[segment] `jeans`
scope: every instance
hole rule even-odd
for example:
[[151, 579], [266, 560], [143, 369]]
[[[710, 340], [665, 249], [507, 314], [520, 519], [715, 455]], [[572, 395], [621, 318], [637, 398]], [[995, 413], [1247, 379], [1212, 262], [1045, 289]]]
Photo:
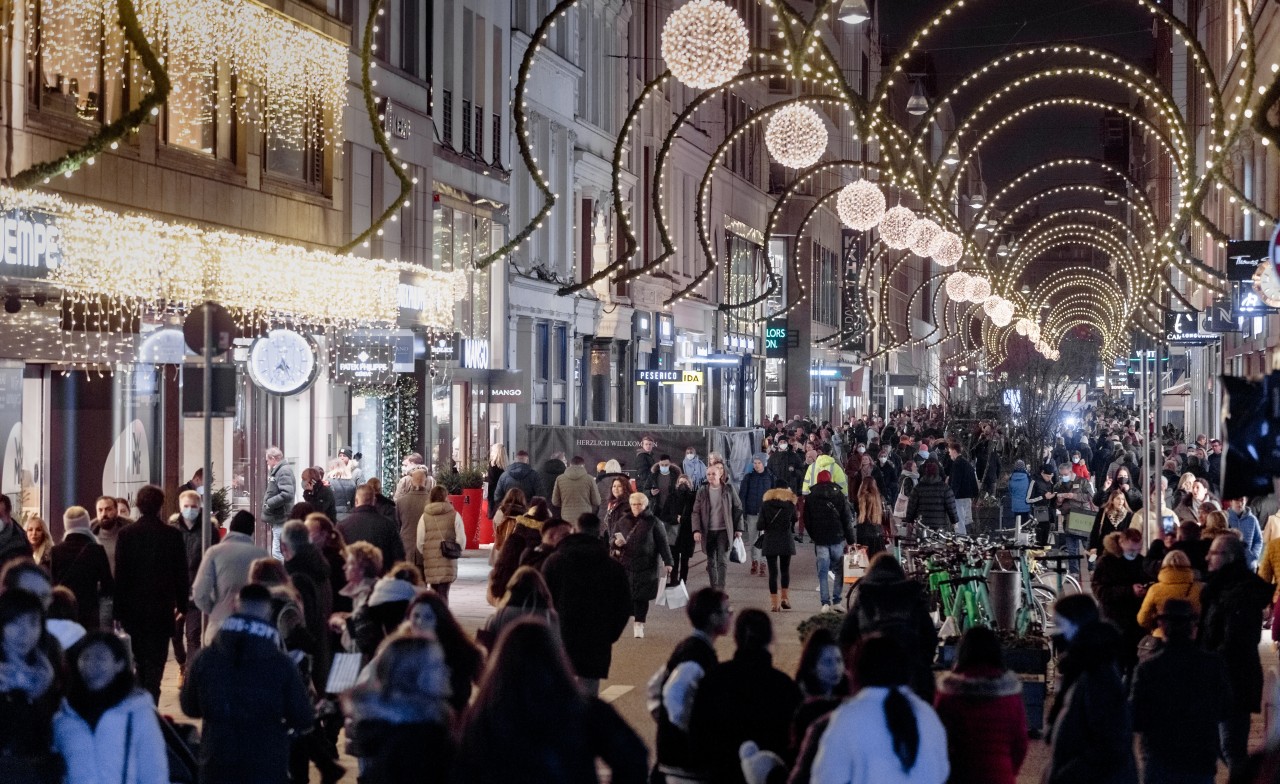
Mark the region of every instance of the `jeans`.
[[967, 535], [969, 526], [972, 521], [972, 507], [973, 499], [969, 498], [965, 499], [955, 499], [956, 516], [955, 533], [959, 535]]
[[[1083, 538], [1063, 534], [1059, 534], [1062, 548], [1068, 555], [1081, 555]], [[1067, 572], [1073, 576], [1079, 578], [1082, 560], [1070, 560], [1065, 562], [1067, 566]]]
[[711, 587], [723, 591], [725, 586], [726, 573], [729, 543], [728, 532], [724, 530], [708, 531], [705, 536], [704, 541], [707, 558], [707, 571]]
[[173, 644], [175, 659], [185, 673], [187, 664], [201, 648], [201, 628], [202, 614], [194, 605], [190, 605], [187, 610], [177, 622], [173, 639]]
[[668, 580], [674, 583], [687, 582], [690, 562], [690, 557], [672, 547], [673, 566], [672, 572]]
[[1248, 760], [1248, 742], [1252, 715], [1247, 711], [1242, 713], [1237, 711], [1230, 714], [1219, 723], [1220, 752], [1222, 758], [1233, 778], [1244, 770]]
[[[837, 604], [841, 601], [841, 594], [843, 586], [843, 557], [845, 548], [843, 543], [831, 545], [815, 544], [816, 563], [820, 596], [822, 605]], [[835, 574], [834, 588], [830, 588], [828, 575], [829, 571]]]
[[158, 703], [160, 689], [172, 634], [162, 631], [127, 629], [130, 636], [131, 644], [139, 685], [153, 696], [153, 701]]
[[778, 592], [779, 574], [780, 576], [782, 589], [789, 589], [790, 576], [789, 569], [791, 554], [775, 555], [766, 556], [768, 572], [768, 584], [770, 595]]
[[278, 560], [284, 561], [281, 549], [281, 534], [283, 525], [271, 525], [271, 556]]
[[752, 563], [762, 560], [762, 550], [753, 546], [758, 534], [758, 514], [744, 514], [744, 520], [746, 529], [744, 542], [748, 551], [748, 554]]

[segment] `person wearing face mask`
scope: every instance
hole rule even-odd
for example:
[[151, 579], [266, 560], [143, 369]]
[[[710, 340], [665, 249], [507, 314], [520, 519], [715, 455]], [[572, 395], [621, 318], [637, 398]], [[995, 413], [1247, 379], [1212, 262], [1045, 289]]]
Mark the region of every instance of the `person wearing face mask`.
[[1076, 477], [1085, 480], [1091, 479], [1091, 475], [1087, 465], [1083, 459], [1081, 454], [1078, 450], [1071, 453], [1071, 462], [1072, 470]]
[[1054, 603], [1055, 640], [1060, 649], [1065, 648], [1058, 670], [1061, 681], [1049, 716], [1050, 762], [1044, 778], [1046, 782], [1088, 782], [1092, 784], [1131, 784], [1137, 780], [1130, 715], [1123, 683], [1116, 659], [1120, 633], [1115, 627], [1101, 619], [1094, 598], [1084, 594], [1072, 594]]
[[[179, 496], [179, 512], [170, 518], [170, 523], [182, 534], [190, 583], [194, 585], [202, 559], [204, 550], [203, 541], [207, 527], [203, 520], [201, 497], [193, 490], [184, 490]], [[187, 660], [197, 652], [201, 645], [201, 636], [203, 613], [193, 604], [189, 604], [187, 610], [177, 622], [173, 642], [176, 660], [179, 664], [181, 673], [185, 676]], [[220, 538], [215, 531], [210, 537], [210, 546], [218, 543]]]
[[1100, 605], [1102, 616], [1120, 629], [1122, 636], [1118, 650], [1119, 663], [1125, 673], [1129, 672], [1137, 662], [1137, 645], [1145, 633], [1137, 619], [1147, 588], [1147, 578], [1141, 557], [1142, 533], [1138, 528], [1129, 528], [1106, 535], [1103, 541], [1103, 553], [1097, 562], [1091, 585], [1092, 592]]
[[898, 481], [899, 473], [889, 456], [890, 450], [885, 446], [880, 446], [874, 458], [871, 476], [876, 481], [876, 485], [880, 490], [885, 504], [891, 509], [895, 501], [898, 490]]
[[1088, 543], [1087, 548], [1090, 555], [1097, 555], [1103, 539], [1111, 533], [1128, 529], [1131, 524], [1134, 514], [1129, 508], [1123, 491], [1119, 488], [1113, 488], [1095, 518], [1093, 528]]

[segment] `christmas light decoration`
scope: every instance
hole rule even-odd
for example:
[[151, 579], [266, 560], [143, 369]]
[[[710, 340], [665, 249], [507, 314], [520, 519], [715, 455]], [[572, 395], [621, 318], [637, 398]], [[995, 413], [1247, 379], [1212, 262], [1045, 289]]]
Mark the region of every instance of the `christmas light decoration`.
[[867, 180], [859, 180], [842, 187], [837, 202], [837, 211], [843, 223], [850, 228], [860, 231], [869, 231], [879, 225], [886, 214], [886, 199], [879, 187]]
[[880, 238], [885, 245], [896, 250], [902, 250], [911, 246], [912, 238], [911, 230], [917, 220], [914, 212], [908, 208], [899, 205], [891, 208], [886, 211], [879, 225]]
[[930, 246], [932, 242], [942, 231], [941, 227], [935, 222], [926, 218], [919, 218], [914, 222], [909, 230], [910, 239], [909, 246], [912, 252], [918, 256], [925, 257], [930, 256]]
[[986, 299], [991, 296], [991, 286], [989, 280], [983, 276], [979, 275], [973, 275], [967, 284], [966, 291], [968, 301], [976, 304], [985, 302]]
[[794, 104], [781, 109], [770, 117], [765, 130], [765, 144], [772, 158], [781, 165], [797, 169], [806, 168], [818, 162], [826, 150], [828, 142], [828, 130], [820, 115], [809, 106]]
[[1004, 327], [1008, 325], [1014, 317], [1015, 311], [1014, 304], [1005, 299], [1001, 299], [992, 310], [989, 314], [993, 324], [999, 327]]
[[964, 248], [964, 243], [961, 237], [950, 231], [941, 231], [934, 236], [929, 245], [927, 255], [933, 258], [935, 262], [944, 267], [951, 267], [958, 263], [963, 256]]
[[733, 8], [718, 0], [692, 0], [668, 16], [661, 34], [661, 54], [673, 76], [686, 86], [698, 89], [711, 89], [724, 84], [741, 70], [749, 55], [749, 34], [743, 20]]
[[947, 278], [945, 285], [945, 289], [949, 298], [957, 302], [962, 302], [967, 301], [968, 297], [967, 292], [967, 287], [970, 280], [970, 275], [962, 271], [957, 271], [950, 274]]

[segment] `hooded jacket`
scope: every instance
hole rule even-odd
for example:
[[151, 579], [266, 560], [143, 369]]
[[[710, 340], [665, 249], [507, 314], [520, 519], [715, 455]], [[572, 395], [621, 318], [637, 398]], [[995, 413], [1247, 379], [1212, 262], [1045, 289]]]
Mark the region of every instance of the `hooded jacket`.
[[817, 545], [827, 546], [855, 543], [856, 539], [853, 516], [848, 499], [841, 488], [833, 482], [817, 482], [811, 489], [805, 502], [805, 528]]
[[617, 641], [631, 615], [631, 594], [628, 576], [623, 566], [610, 557], [606, 544], [594, 535], [576, 533], [565, 537], [543, 566], [543, 575], [559, 614], [563, 642], [574, 671], [580, 678], [607, 678], [610, 670], [612, 645]]
[[658, 559], [667, 566], [673, 566], [673, 561], [667, 540], [664, 525], [645, 509], [639, 516], [628, 514], [621, 519], [617, 527], [611, 530], [611, 543], [614, 533], [621, 533], [626, 540], [620, 549], [621, 561], [627, 572], [632, 600], [637, 602], [650, 600], [657, 595], [659, 579]]
[[796, 545], [793, 534], [797, 517], [796, 496], [789, 488], [773, 488], [764, 494], [757, 525], [766, 538], [762, 549], [765, 556], [795, 555]]
[[[768, 468], [764, 454], [754, 456], [751, 469], [746, 473], [741, 482], [740, 492], [744, 513], [750, 515], [759, 515], [764, 495], [773, 488], [775, 481], [775, 476]], [[762, 472], [755, 472], [754, 467], [754, 460], [759, 460], [766, 466]]]
[[528, 502], [538, 495], [538, 474], [528, 463], [513, 460], [507, 467], [498, 481], [496, 497], [500, 502], [511, 488], [520, 488], [524, 493]]
[[135, 690], [100, 715], [92, 726], [64, 700], [54, 719], [55, 742], [67, 765], [67, 782], [101, 782], [135, 784], [170, 784], [167, 750], [156, 710], [149, 694], [140, 690]]
[[1258, 519], [1247, 506], [1242, 513], [1238, 514], [1228, 505], [1226, 512], [1230, 528], [1239, 532], [1244, 542], [1248, 561], [1247, 565], [1251, 570], [1255, 570], [1262, 555], [1263, 548], [1261, 527]]
[[842, 492], [848, 497], [849, 489], [848, 478], [844, 470], [834, 458], [829, 455], [819, 455], [813, 464], [809, 466], [805, 473], [801, 488], [804, 495], [808, 495], [813, 487], [817, 484], [817, 475], [823, 471], [829, 471], [832, 476], [832, 483], [838, 486]]
[[601, 496], [595, 480], [587, 474], [585, 467], [581, 465], [570, 465], [555, 481], [550, 500], [553, 506], [560, 508], [562, 518], [573, 524], [582, 514], [596, 512], [601, 502]]
[[1024, 470], [1014, 470], [1010, 475], [1008, 482], [1008, 490], [1010, 501], [1010, 509], [1013, 514], [1029, 514], [1031, 510], [1027, 499], [1031, 483], [1030, 475]]
[[202, 784], [278, 784], [286, 783], [290, 743], [289, 731], [300, 732], [312, 727], [314, 712], [297, 666], [281, 649], [275, 625], [239, 613], [227, 619], [211, 645], [203, 648], [188, 665], [188, 673], [180, 692], [181, 708], [186, 715], [203, 720], [200, 766]]
[[542, 521], [535, 520], [524, 514], [514, 519], [515, 527], [504, 543], [490, 574], [489, 585], [489, 595], [490, 603], [495, 605], [506, 592], [507, 584], [519, 566], [524, 552], [537, 547], [541, 542]]
[[[537, 490], [536, 494], [550, 501], [558, 478], [566, 472], [566, 464], [560, 459], [549, 459], [543, 463], [537, 474]], [[553, 502], [552, 506], [559, 506]]]
[[1163, 632], [1158, 627], [1157, 619], [1168, 599], [1177, 599], [1189, 602], [1198, 617], [1201, 613], [1201, 594], [1204, 586], [1197, 581], [1195, 573], [1190, 567], [1164, 566], [1159, 571], [1158, 582], [1148, 588], [1137, 615], [1137, 623], [1158, 637], [1163, 637]]
[[1016, 784], [1017, 776], [1028, 750], [1027, 723], [1022, 697], [1022, 685], [1015, 673], [987, 668], [979, 668], [972, 671], [947, 673], [938, 684], [935, 709], [947, 732], [947, 743], [951, 769], [948, 784]]
[[456, 542], [456, 524], [458, 513], [451, 503], [447, 501], [427, 503], [421, 513], [415, 534], [416, 551], [420, 553], [422, 559], [424, 581], [431, 586], [453, 583], [457, 577], [457, 559], [444, 558], [440, 545], [445, 541]]

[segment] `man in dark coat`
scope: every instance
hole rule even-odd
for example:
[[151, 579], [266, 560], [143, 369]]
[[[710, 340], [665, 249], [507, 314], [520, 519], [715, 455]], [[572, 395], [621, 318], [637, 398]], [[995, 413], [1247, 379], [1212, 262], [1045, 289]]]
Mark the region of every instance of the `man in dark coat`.
[[[203, 520], [201, 496], [193, 490], [183, 490], [179, 495], [179, 513], [171, 518], [171, 522], [182, 536], [186, 553], [189, 579], [193, 585], [204, 553], [203, 544], [206, 526]], [[201, 648], [202, 614], [196, 606], [189, 604], [175, 632], [175, 656], [184, 674], [186, 670], [186, 662]], [[217, 538], [211, 532], [209, 542], [210, 546], [217, 543]]]
[[911, 687], [921, 698], [932, 704], [936, 687], [932, 666], [937, 648], [938, 634], [929, 611], [929, 599], [920, 582], [908, 578], [898, 559], [887, 553], [875, 556], [866, 575], [853, 586], [849, 612], [840, 628], [839, 643], [847, 661], [852, 661], [852, 650], [862, 639], [875, 633], [896, 638], [903, 650], [916, 657]]
[[976, 473], [972, 464], [962, 452], [960, 444], [952, 439], [947, 445], [947, 452], [951, 460], [951, 465], [948, 475], [948, 482], [954, 496], [956, 513], [955, 529], [957, 534], [963, 535], [968, 533], [972, 520], [973, 502], [981, 493]]
[[1091, 589], [1100, 606], [1102, 617], [1117, 626], [1123, 632], [1117, 654], [1121, 671], [1127, 674], [1137, 662], [1137, 647], [1145, 632], [1137, 623], [1137, 614], [1142, 604], [1146, 589], [1147, 578], [1141, 556], [1143, 533], [1137, 526], [1106, 535], [1103, 541], [1103, 553], [1098, 559], [1091, 582]]
[[545, 562], [542, 572], [559, 615], [561, 634], [565, 649], [579, 681], [587, 693], [593, 696], [598, 694], [600, 680], [608, 677], [611, 661], [611, 649], [622, 633], [631, 614], [631, 595], [625, 568], [609, 556], [608, 547], [601, 537], [601, 521], [596, 514], [584, 513], [576, 520], [574, 533], [564, 538]]
[[922, 477], [913, 490], [909, 500], [906, 518], [907, 523], [920, 522], [932, 528], [940, 530], [949, 530], [957, 526], [957, 515], [955, 499], [951, 487], [941, 480], [939, 463], [929, 460], [924, 462], [922, 469]]
[[[817, 476], [818, 481], [811, 489], [805, 503], [806, 527], [814, 542], [821, 603], [824, 611], [829, 611], [840, 604], [843, 585], [843, 555], [847, 547], [854, 544], [856, 540], [853, 516], [846, 496], [832, 480], [830, 472], [821, 470]], [[834, 588], [830, 587], [828, 572], [835, 573]]]
[[667, 775], [696, 780], [706, 764], [705, 756], [691, 745], [689, 734], [691, 714], [697, 691], [705, 675], [717, 665], [718, 659], [714, 645], [715, 639], [729, 632], [732, 613], [727, 595], [715, 588], [707, 587], [699, 590], [691, 596], [685, 611], [694, 629], [693, 634], [677, 645], [664, 667], [649, 684], [649, 705], [657, 723], [655, 750], [657, 774], [651, 780], [660, 781]]
[[130, 635], [139, 684], [158, 701], [170, 640], [173, 635], [176, 614], [186, 611], [190, 594], [190, 578], [183, 538], [177, 529], [166, 524], [159, 516], [164, 503], [164, 493], [160, 488], [147, 484], [137, 492], [135, 503], [140, 514], [139, 519], [121, 530], [116, 550], [114, 615]]
[[528, 452], [520, 449], [498, 480], [496, 496], [499, 504], [511, 488], [519, 488], [525, 495], [527, 502], [538, 495], [538, 474], [529, 464], [530, 457]]
[[[551, 500], [557, 479], [565, 472], [567, 468], [563, 452], [557, 452], [545, 461], [537, 472], [537, 490], [536, 495]], [[552, 504], [552, 516], [559, 516], [560, 509]]]
[[637, 491], [652, 496], [656, 491], [656, 478], [651, 470], [657, 462], [657, 456], [654, 452], [656, 441], [653, 436], [646, 434], [641, 439], [640, 449], [636, 453], [635, 459], [634, 474]]
[[383, 574], [392, 566], [406, 557], [398, 525], [395, 521], [379, 513], [375, 506], [376, 492], [365, 483], [357, 488], [355, 494], [355, 507], [347, 517], [337, 526], [347, 544], [359, 541], [365, 541], [379, 548], [383, 557]]
[[1220, 656], [1199, 649], [1191, 639], [1196, 620], [1191, 603], [1178, 599], [1168, 599], [1157, 619], [1164, 636], [1164, 644], [1151, 658], [1137, 666], [1134, 674], [1130, 699], [1135, 733], [1139, 735], [1145, 782], [1194, 781], [1211, 784], [1214, 779], [1218, 754], [1219, 722], [1227, 718], [1230, 701], [1230, 684]]
[[280, 650], [278, 633], [272, 621], [272, 596], [266, 587], [252, 583], [240, 590], [237, 612], [225, 621], [210, 646], [203, 648], [193, 660], [179, 697], [183, 713], [203, 720], [200, 754], [200, 779], [203, 784], [279, 784], [287, 780], [291, 732], [298, 733], [312, 728], [314, 711], [299, 670], [287, 654]]
[[11, 559], [23, 557], [31, 557], [32, 549], [22, 525], [12, 518], [12, 500], [6, 495], [0, 493], [0, 566]]
[[317, 547], [311, 543], [308, 530], [303, 522], [291, 519], [282, 530], [282, 550], [285, 560], [285, 568], [302, 599], [305, 628], [314, 641], [313, 660], [311, 669], [312, 681], [319, 693], [323, 693], [330, 663], [329, 638], [326, 624], [333, 611], [332, 602], [331, 574], [327, 560]]
[[804, 458], [792, 445], [789, 440], [784, 437], [778, 441], [768, 461], [768, 468], [777, 480], [785, 481], [793, 493], [799, 494], [804, 472]]
[[697, 689], [690, 721], [690, 739], [693, 747], [706, 762], [709, 784], [741, 784], [745, 783], [738, 750], [744, 741], [754, 741], [760, 749], [783, 755], [789, 754], [791, 718], [803, 700], [798, 685], [788, 676], [773, 667], [769, 647], [773, 638], [769, 615], [762, 610], [749, 608], [739, 614], [734, 627], [736, 650], [732, 660], [719, 664], [708, 672]]
[[1233, 775], [1237, 774], [1246, 763], [1251, 714], [1260, 712], [1263, 674], [1258, 648], [1261, 637], [1263, 611], [1271, 602], [1272, 586], [1247, 568], [1244, 545], [1241, 539], [1231, 534], [1213, 538], [1207, 557], [1209, 577], [1201, 594], [1202, 613], [1198, 640], [1205, 650], [1219, 654], [1226, 665], [1231, 686], [1232, 699], [1219, 726], [1223, 757]]

